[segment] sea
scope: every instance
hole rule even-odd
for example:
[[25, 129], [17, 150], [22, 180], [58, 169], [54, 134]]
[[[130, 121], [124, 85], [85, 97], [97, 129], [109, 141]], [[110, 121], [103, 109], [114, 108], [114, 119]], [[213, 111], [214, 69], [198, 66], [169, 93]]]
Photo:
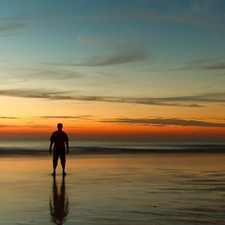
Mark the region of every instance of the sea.
[[154, 141], [150, 142], [82, 141], [70, 141], [70, 150], [66, 167], [67, 176], [62, 176], [61, 165], [57, 167], [56, 176], [52, 176], [52, 169], [51, 156], [48, 152], [49, 148], [49, 141], [0, 141], [1, 172], [0, 179], [0, 196], [1, 200], [0, 209], [1, 214], [0, 225], [51, 225], [55, 224], [110, 225], [120, 224], [127, 225], [200, 225], [204, 224], [213, 225], [220, 225], [225, 224], [225, 146], [225, 142], [166, 142]]
[[[174, 142], [152, 141], [147, 142], [141, 141], [142, 142], [134, 141], [73, 141], [69, 141], [70, 149], [70, 153], [75, 154], [89, 153], [90, 154], [94, 153], [95, 154], [99, 153], [103, 154], [122, 153], [158, 153], [162, 152], [167, 153], [174, 152], [179, 153], [186, 152], [199, 153], [203, 152], [212, 153], [225, 153], [225, 141], [215, 142], [196, 142], [198, 141], [190, 142]], [[11, 154], [9, 155], [18, 154], [29, 154], [33, 155], [44, 154], [48, 152], [49, 148], [49, 141], [0, 141], [0, 154], [4, 155]]]

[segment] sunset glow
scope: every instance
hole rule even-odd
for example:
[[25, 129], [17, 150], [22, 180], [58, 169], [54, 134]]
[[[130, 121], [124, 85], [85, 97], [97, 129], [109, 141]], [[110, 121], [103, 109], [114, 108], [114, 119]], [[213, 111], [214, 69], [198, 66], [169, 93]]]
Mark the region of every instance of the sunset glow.
[[225, 33], [225, 2], [221, 0], [201, 0], [177, 1], [149, 0], [145, 1], [135, 0], [124, 1], [118, 0], [66, 0], [62, 1], [48, 0], [31, 1], [27, 0], [2, 0], [0, 11], [0, 46], [1, 52], [0, 69], [0, 140], [49, 140], [50, 133], [56, 129], [56, 124], [60, 122], [64, 124], [64, 129], [72, 140], [210, 140], [225, 140], [225, 116], [224, 112], [225, 104], [225, 47], [224, 43]]

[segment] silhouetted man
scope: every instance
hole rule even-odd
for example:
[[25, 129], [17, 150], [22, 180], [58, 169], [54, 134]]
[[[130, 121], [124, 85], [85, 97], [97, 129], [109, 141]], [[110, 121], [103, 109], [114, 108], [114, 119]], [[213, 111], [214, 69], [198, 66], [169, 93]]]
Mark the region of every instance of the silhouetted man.
[[67, 134], [63, 131], [62, 130], [63, 125], [60, 122], [57, 126], [58, 130], [52, 133], [50, 140], [50, 144], [49, 153], [51, 153], [53, 144], [54, 142], [53, 155], [53, 171], [52, 175], [54, 176], [56, 173], [56, 169], [58, 162], [58, 158], [60, 157], [62, 169], [62, 174], [65, 175], [66, 175], [65, 170], [66, 158], [65, 153], [69, 154], [69, 146], [68, 142], [69, 140]]

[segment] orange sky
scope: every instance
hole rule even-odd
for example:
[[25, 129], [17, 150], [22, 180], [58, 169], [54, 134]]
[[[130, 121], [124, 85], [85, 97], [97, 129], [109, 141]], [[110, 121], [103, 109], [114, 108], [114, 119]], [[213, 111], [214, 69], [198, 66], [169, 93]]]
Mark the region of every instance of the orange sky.
[[[86, 124], [82, 128], [81, 126], [73, 127], [68, 123], [64, 125], [64, 130], [68, 133], [70, 140], [136, 140], [146, 141], [159, 140], [198, 140], [210, 140], [215, 141], [220, 140], [224, 140], [225, 132], [225, 128], [203, 127], [198, 127], [164, 126], [130, 125], [122, 125], [94, 123], [90, 124]], [[57, 128], [54, 126], [49, 126], [48, 128], [42, 127], [33, 128], [27, 127], [19, 127], [10, 127], [2, 128], [0, 135], [2, 140], [49, 140], [51, 133]]]
[[156, 140], [188, 140], [225, 140], [225, 93], [224, 89], [225, 79], [225, 18], [224, 13], [225, 5], [224, 1], [209, 1], [203, 2], [198, 0], [182, 1], [171, 1], [169, 5], [166, 1], [110, 1], [89, 0], [85, 1], [27, 1], [21, 0], [13, 4], [9, 1], [2, 2], [0, 9], [0, 47], [1, 51], [0, 62], [0, 140], [14, 140], [21, 139], [32, 140], [39, 139], [48, 140], [51, 133], [56, 129], [56, 125], [60, 122], [64, 124], [64, 129], [72, 139], [77, 140], [107, 139], [120, 140]]

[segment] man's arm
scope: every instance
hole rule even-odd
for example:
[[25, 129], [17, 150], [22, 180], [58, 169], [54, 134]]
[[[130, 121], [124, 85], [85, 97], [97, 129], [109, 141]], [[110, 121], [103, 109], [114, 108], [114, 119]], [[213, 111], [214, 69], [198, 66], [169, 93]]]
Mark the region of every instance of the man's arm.
[[50, 155], [52, 151], [53, 142], [51, 139], [50, 144], [49, 151]]
[[67, 155], [69, 152], [69, 145], [68, 141], [64, 142], [66, 143]]

